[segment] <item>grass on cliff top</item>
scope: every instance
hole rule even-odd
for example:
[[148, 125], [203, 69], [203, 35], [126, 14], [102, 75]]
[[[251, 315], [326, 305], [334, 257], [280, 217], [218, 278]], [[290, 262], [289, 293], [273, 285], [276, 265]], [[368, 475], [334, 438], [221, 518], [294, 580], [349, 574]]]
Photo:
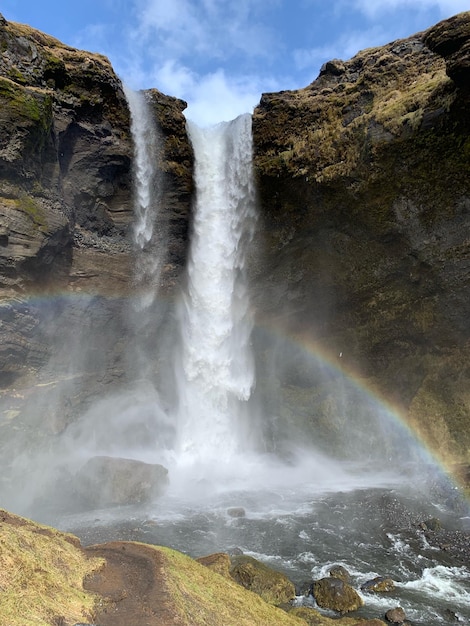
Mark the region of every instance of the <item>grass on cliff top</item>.
[[46, 48], [54, 50], [55, 54], [61, 57], [65, 55], [69, 57], [70, 53], [80, 61], [86, 58], [95, 60], [101, 63], [104, 62], [109, 65], [109, 60], [102, 54], [79, 50], [63, 43], [59, 40], [28, 25], [14, 22], [8, 22], [6, 28], [10, 34], [17, 37], [21, 36], [32, 40], [36, 43]]
[[0, 626], [49, 626], [53, 624], [83, 622], [91, 619], [96, 596], [83, 590], [82, 583], [85, 576], [101, 567], [103, 560], [87, 557], [81, 550], [75, 538], [0, 510]]
[[[286, 168], [294, 176], [306, 176], [318, 182], [324, 182], [352, 174], [364, 157], [364, 149], [372, 150], [395, 139], [400, 139], [419, 129], [426, 112], [449, 109], [455, 96], [451, 80], [446, 76], [444, 59], [408, 53], [401, 57], [391, 52], [395, 43], [384, 47], [363, 50], [345, 64], [347, 70], [339, 82], [328, 82], [327, 78], [319, 79], [303, 89], [274, 95], [271, 99], [271, 107], [275, 110], [276, 136], [268, 129], [264, 139], [269, 146], [258, 163], [262, 170], [274, 174]], [[257, 109], [254, 116], [264, 116], [262, 109]], [[350, 69], [356, 67], [361, 68], [355, 72]]]

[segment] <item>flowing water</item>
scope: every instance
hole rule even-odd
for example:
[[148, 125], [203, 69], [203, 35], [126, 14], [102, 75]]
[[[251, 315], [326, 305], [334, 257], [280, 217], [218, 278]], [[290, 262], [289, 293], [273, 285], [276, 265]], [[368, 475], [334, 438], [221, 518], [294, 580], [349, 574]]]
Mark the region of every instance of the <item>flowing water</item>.
[[133, 238], [138, 252], [136, 256], [135, 270], [137, 285], [137, 302], [142, 307], [148, 306], [158, 294], [158, 284], [165, 256], [165, 243], [163, 237], [164, 233], [159, 232], [162, 228], [161, 200], [162, 178], [157, 167], [161, 152], [162, 143], [149, 102], [144, 92], [138, 92], [125, 88], [126, 97], [128, 102], [131, 116], [131, 128], [134, 140], [134, 219]]
[[233, 455], [249, 446], [246, 408], [254, 383], [254, 368], [250, 345], [251, 324], [245, 277], [245, 254], [255, 217], [255, 206], [252, 161], [251, 116], [244, 115], [229, 123], [224, 123], [204, 131], [189, 123], [190, 136], [196, 156], [195, 177], [197, 193], [189, 263], [187, 292], [182, 300], [179, 313], [182, 338], [182, 352], [177, 375], [179, 405], [178, 410], [178, 437], [177, 448], [178, 462], [203, 464], [212, 472], [214, 461], [231, 463]]

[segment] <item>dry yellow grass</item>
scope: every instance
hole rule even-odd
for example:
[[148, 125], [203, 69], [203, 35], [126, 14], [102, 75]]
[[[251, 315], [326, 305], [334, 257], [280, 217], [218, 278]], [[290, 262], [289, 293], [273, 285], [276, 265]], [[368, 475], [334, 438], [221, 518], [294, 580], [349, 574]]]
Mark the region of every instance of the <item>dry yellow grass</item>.
[[90, 558], [84, 554], [75, 538], [0, 510], [0, 626], [48, 626], [61, 623], [61, 619], [66, 623], [87, 621], [91, 618], [96, 598], [94, 594], [84, 591], [82, 584], [83, 578], [101, 567], [102, 559]]

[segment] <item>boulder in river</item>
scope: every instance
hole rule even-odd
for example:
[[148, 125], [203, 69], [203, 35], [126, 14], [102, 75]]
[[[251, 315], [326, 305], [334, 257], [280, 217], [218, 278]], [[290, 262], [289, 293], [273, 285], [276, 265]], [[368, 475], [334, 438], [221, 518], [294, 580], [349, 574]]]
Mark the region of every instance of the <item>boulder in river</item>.
[[395, 608], [388, 610], [385, 615], [387, 621], [393, 624], [404, 624], [406, 617], [405, 611], [400, 607], [395, 607]]
[[282, 573], [272, 569], [250, 556], [243, 555], [232, 557], [230, 572], [231, 577], [238, 583], [261, 596], [267, 603], [277, 606], [291, 601], [295, 595], [295, 588], [292, 582]]
[[314, 597], [319, 607], [336, 611], [340, 613], [345, 613], [356, 610], [363, 605], [363, 601], [359, 594], [349, 585], [340, 579], [332, 577], [327, 577], [313, 582], [312, 588]]
[[373, 593], [380, 593], [392, 591], [395, 587], [395, 582], [391, 579], [386, 577], [378, 576], [373, 579], [369, 580], [362, 585], [361, 586], [361, 590], [366, 592]]
[[132, 459], [104, 456], [96, 456], [89, 459], [76, 475], [76, 489], [86, 505], [97, 508], [120, 505], [137, 504], [147, 502], [163, 493], [168, 483], [167, 469], [160, 464], [150, 464]]
[[343, 566], [339, 565], [335, 565], [330, 568], [329, 573], [331, 577], [342, 580], [343, 582], [348, 583], [350, 582], [350, 575], [348, 571]]

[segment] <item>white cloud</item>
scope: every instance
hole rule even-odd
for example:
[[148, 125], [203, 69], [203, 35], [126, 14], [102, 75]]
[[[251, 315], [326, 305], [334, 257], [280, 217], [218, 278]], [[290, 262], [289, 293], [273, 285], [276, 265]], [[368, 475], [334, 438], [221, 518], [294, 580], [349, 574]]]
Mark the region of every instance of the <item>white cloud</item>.
[[217, 70], [216, 72], [203, 76], [193, 88], [191, 95], [191, 101], [186, 112], [186, 117], [201, 126], [207, 126], [223, 120], [230, 120], [245, 112], [251, 112], [259, 101], [261, 93], [260, 87], [256, 80], [227, 77], [223, 70]]
[[230, 0], [161, 0], [136, 0], [136, 14], [138, 24], [135, 33], [135, 41], [140, 45], [151, 46], [155, 53], [159, 50], [180, 58], [206, 55], [211, 58], [223, 59], [232, 57], [240, 52], [250, 56], [266, 55], [270, 36], [269, 31], [258, 21], [253, 18], [264, 4], [259, 0], [240, 0], [234, 3]]
[[135, 0], [135, 21], [129, 32], [129, 37], [132, 42], [131, 52], [119, 62], [119, 72], [129, 86], [135, 88], [155, 86], [163, 92], [188, 101], [187, 117], [204, 126], [233, 118], [252, 109], [259, 101], [263, 88], [279, 89], [278, 84], [268, 78], [262, 79], [252, 74], [250, 63], [253, 58], [266, 57], [270, 55], [270, 34], [257, 17], [267, 10], [265, 0], [170, 0]]
[[170, 60], [155, 69], [153, 80], [160, 90], [188, 101], [188, 107], [185, 113], [186, 117], [201, 126], [206, 126], [232, 119], [245, 112], [251, 112], [259, 101], [263, 89], [280, 88], [275, 81], [265, 80], [262, 86], [258, 77], [250, 76], [239, 77], [227, 75], [225, 71], [219, 68], [213, 72], [201, 75], [196, 73], [174, 60]]
[[[375, 26], [367, 30], [359, 31], [354, 31], [344, 35], [324, 46], [313, 47], [308, 49], [296, 49], [293, 54], [296, 67], [299, 70], [309, 69], [313, 72], [318, 71], [323, 63], [334, 58], [339, 58], [343, 60], [348, 60], [361, 50], [383, 44], [389, 41], [388, 35], [381, 26]], [[313, 75], [310, 81], [316, 77]]]
[[423, 10], [427, 10], [438, 9], [443, 17], [452, 15], [469, 9], [469, 4], [468, 0], [369, 0], [354, 0], [354, 6], [368, 17], [374, 19], [386, 12], [393, 11], [400, 9]]

